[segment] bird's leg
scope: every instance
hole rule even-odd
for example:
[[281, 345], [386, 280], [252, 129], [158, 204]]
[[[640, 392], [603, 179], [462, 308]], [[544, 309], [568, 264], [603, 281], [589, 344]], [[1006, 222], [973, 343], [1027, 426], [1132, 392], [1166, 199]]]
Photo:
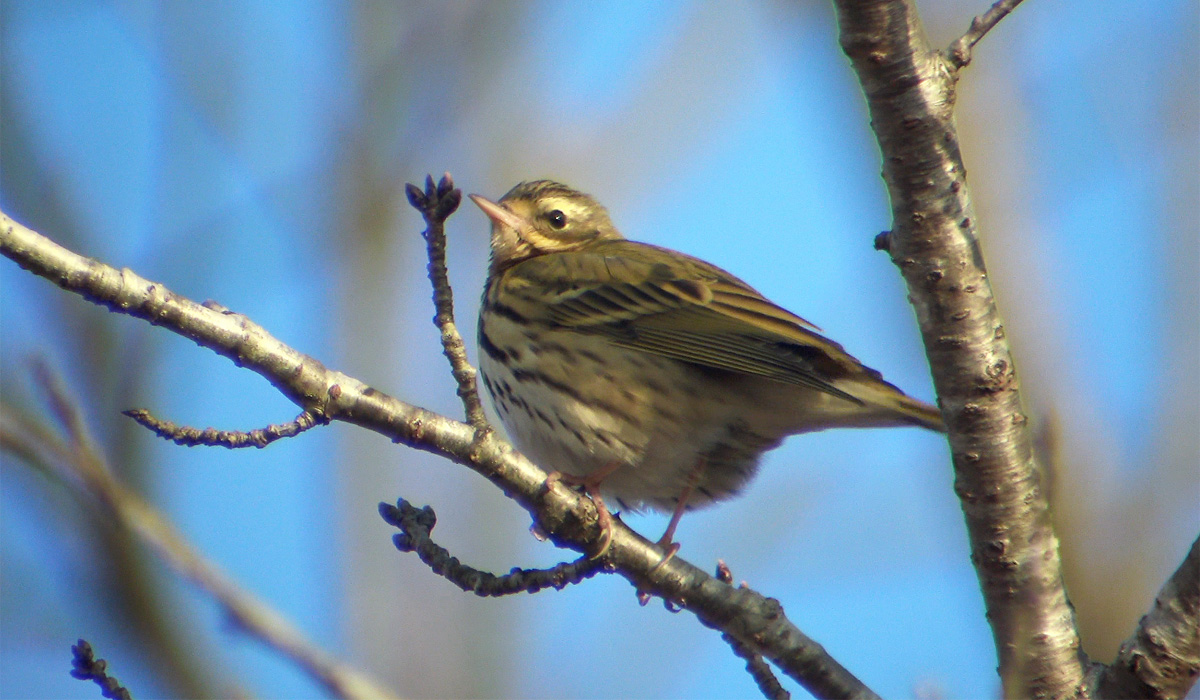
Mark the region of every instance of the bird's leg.
[[691, 493], [698, 485], [706, 462], [702, 456], [698, 461], [696, 467], [690, 472], [688, 480], [678, 499], [676, 507], [664, 533], [657, 543], [665, 552], [663, 559], [656, 565], [652, 571], [656, 571], [670, 560], [680, 548], [680, 544], [673, 541], [675, 531], [686, 509], [687, 503]]
[[588, 557], [595, 560], [606, 554], [611, 545], [613, 534], [613, 519], [600, 493], [600, 485], [609, 476], [623, 465], [619, 462], [613, 462], [585, 476], [579, 476], [558, 471], [554, 471], [548, 474], [545, 483], [545, 488], [550, 489], [557, 481], [572, 485], [582, 486], [586, 495], [591, 499], [597, 510], [598, 524], [601, 530], [601, 545], [598, 551]]

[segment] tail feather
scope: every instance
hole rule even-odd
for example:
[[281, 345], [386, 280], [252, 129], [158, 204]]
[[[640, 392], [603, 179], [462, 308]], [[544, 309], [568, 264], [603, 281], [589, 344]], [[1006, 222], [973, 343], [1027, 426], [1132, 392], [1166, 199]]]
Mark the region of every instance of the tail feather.
[[943, 433], [947, 431], [940, 409], [935, 406], [913, 398], [903, 394], [897, 402], [897, 406], [905, 420], [914, 425]]
[[863, 402], [862, 416], [866, 419], [861, 425], [894, 426], [912, 425], [943, 433], [947, 430], [939, 408], [909, 396], [897, 387], [881, 379], [874, 377], [868, 377], [864, 380], [852, 385], [848, 383], [841, 385], [842, 389], [856, 397]]

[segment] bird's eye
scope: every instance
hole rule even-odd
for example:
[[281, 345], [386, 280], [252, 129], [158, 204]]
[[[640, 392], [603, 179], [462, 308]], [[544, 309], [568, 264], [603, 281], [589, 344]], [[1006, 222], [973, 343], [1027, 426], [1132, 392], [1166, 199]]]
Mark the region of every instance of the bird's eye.
[[565, 215], [561, 210], [556, 209], [547, 213], [546, 216], [551, 226], [557, 229], [563, 229], [567, 223], [567, 219]]

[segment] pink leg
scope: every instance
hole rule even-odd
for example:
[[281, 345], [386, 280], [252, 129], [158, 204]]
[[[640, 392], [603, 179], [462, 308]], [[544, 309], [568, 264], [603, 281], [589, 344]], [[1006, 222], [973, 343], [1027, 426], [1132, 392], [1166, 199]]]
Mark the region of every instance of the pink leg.
[[681, 546], [673, 540], [675, 531], [686, 509], [687, 503], [691, 493], [699, 483], [705, 464], [704, 458], [700, 458], [697, 465], [690, 475], [688, 481], [680, 495], [675, 509], [664, 533], [658, 542], [659, 546], [663, 548], [665, 552], [663, 559], [655, 566], [655, 570], [667, 563], [677, 552]]

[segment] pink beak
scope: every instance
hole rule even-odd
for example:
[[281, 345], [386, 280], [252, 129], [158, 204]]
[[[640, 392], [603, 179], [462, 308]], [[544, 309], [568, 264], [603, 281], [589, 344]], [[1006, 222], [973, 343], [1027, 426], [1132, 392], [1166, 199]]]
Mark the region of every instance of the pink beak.
[[501, 205], [493, 202], [477, 194], [469, 194], [470, 198], [494, 224], [510, 229], [519, 233], [528, 227], [528, 222]]

